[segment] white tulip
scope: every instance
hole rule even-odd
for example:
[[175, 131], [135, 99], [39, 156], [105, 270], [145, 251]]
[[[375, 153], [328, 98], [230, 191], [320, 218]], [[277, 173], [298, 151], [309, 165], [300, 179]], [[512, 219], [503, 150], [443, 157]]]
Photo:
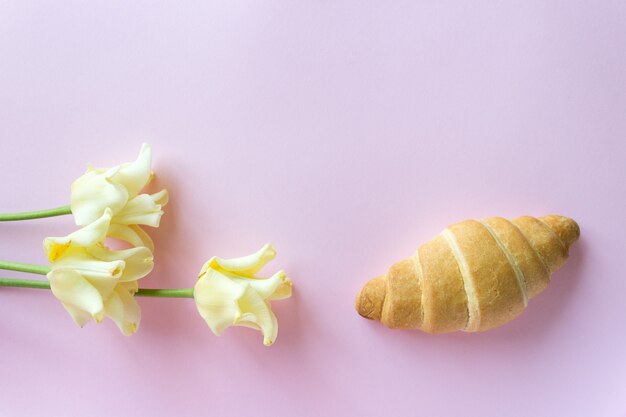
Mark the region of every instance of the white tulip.
[[144, 246], [153, 251], [153, 244], [150, 238], [138, 225], [145, 225], [158, 228], [163, 211], [162, 207], [168, 202], [168, 194], [166, 189], [151, 195], [138, 193], [150, 182], [153, 175], [151, 169], [152, 153], [149, 144], [143, 144], [138, 157], [135, 161], [118, 165], [107, 169], [101, 169], [89, 167], [86, 173], [74, 181], [71, 188], [71, 210], [77, 225], [86, 226], [102, 216], [106, 208], [112, 211], [111, 227], [108, 235], [128, 242], [135, 246]]
[[267, 346], [272, 345], [276, 339], [278, 331], [278, 325], [276, 317], [272, 311], [269, 301], [282, 299], [290, 297], [292, 292], [292, 283], [282, 270], [265, 280], [254, 276], [264, 265], [275, 257], [275, 250], [269, 243], [254, 254], [240, 258], [228, 259], [213, 257], [203, 266], [194, 289], [194, 298], [199, 312], [210, 328], [216, 335], [220, 335], [224, 329], [233, 325], [249, 327], [261, 331], [264, 337], [263, 343]]
[[135, 333], [140, 321], [140, 308], [133, 296], [138, 290], [137, 280], [147, 275], [153, 269], [153, 259], [151, 250], [142, 246], [118, 251], [110, 250], [104, 243], [113, 215], [113, 210], [106, 208], [101, 216], [91, 223], [65, 237], [49, 237], [44, 240], [44, 248], [51, 264], [51, 270], [47, 275], [53, 294], [58, 298], [77, 324], [82, 327], [93, 318], [98, 322], [109, 316], [126, 336]]

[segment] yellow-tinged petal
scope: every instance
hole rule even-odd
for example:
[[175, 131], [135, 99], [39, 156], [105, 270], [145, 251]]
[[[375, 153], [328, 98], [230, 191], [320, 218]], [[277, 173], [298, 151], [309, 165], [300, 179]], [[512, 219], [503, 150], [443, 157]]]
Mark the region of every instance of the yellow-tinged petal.
[[271, 277], [266, 279], [249, 279], [245, 278], [233, 279], [242, 285], [249, 285], [256, 291], [263, 300], [275, 300], [287, 298], [291, 296], [292, 283], [290, 279], [286, 277], [285, 271], [279, 271]]
[[122, 333], [127, 336], [134, 334], [138, 327], [140, 320], [140, 309], [138, 303], [129, 291], [123, 287], [118, 287], [114, 293], [109, 297], [105, 303], [105, 307], [106, 315], [114, 321]]
[[155, 204], [159, 205], [162, 207], [166, 205], [169, 201], [169, 195], [168, 190], [164, 189], [156, 193], [150, 195], [151, 199], [153, 200]]
[[75, 323], [82, 328], [86, 324], [94, 318], [88, 313], [84, 311], [67, 304], [62, 303], [63, 306], [70, 315]]
[[148, 234], [140, 227], [136, 225], [122, 225], [112, 223], [109, 228], [108, 233], [109, 237], [121, 240], [137, 247], [141, 246], [145, 247], [151, 251], [154, 251], [154, 245], [152, 240]]
[[239, 308], [236, 301], [240, 298], [244, 290], [244, 288], [215, 271], [211, 270], [196, 282], [194, 289], [194, 297], [198, 311], [204, 319], [209, 327], [216, 335], [220, 335], [224, 329], [234, 324], [235, 320], [241, 315]]
[[285, 277], [283, 281], [269, 297], [265, 298], [266, 301], [280, 300], [288, 298], [292, 296], [292, 286], [293, 286], [292, 282], [289, 278]]
[[[99, 323], [107, 316], [113, 320], [124, 335], [131, 335], [136, 331], [140, 320], [140, 308], [133, 296], [138, 290], [137, 281], [120, 282], [117, 278], [101, 276], [87, 278], [73, 269], [56, 268], [52, 270], [48, 275], [53, 293], [62, 303], [77, 324], [82, 327], [92, 318]], [[95, 261], [105, 264], [105, 261]]]
[[112, 319], [116, 324], [120, 330], [124, 333], [124, 325], [123, 327], [124, 319], [124, 309], [123, 304], [117, 292], [112, 292], [109, 296], [104, 303], [105, 312], [106, 316]]
[[269, 306], [250, 285], [247, 285], [242, 295], [237, 301], [239, 308], [242, 313], [237, 319], [234, 324], [239, 325], [243, 325], [259, 329], [262, 331], [264, 338], [264, 343], [267, 347], [273, 344], [277, 336], [278, 330], [277, 321]]
[[[125, 267], [125, 263], [122, 259], [108, 262], [99, 260], [92, 257], [85, 250], [81, 250], [82, 255], [73, 254], [64, 257], [52, 265], [53, 270], [71, 270], [79, 274], [98, 290], [102, 298], [106, 298], [113, 290], [122, 276]], [[74, 248], [70, 252], [77, 252]]]
[[103, 319], [104, 314], [104, 307], [102, 297], [96, 288], [87, 280], [81, 275], [75, 271], [70, 269], [55, 269], [47, 274], [53, 294], [64, 304], [88, 313], [98, 321]]
[[134, 295], [138, 290], [139, 288], [138, 283], [135, 279], [135, 281], [128, 281], [120, 282], [116, 288], [120, 288], [125, 290], [129, 292], [129, 294]]
[[61, 257], [70, 246], [87, 247], [95, 245], [104, 241], [111, 221], [112, 215], [111, 210], [107, 208], [101, 216], [93, 222], [70, 234], [64, 237], [48, 237], [44, 239], [44, 249], [50, 262], [54, 262]]
[[125, 225], [137, 224], [142, 225], [147, 225], [153, 227], [159, 227], [160, 219], [163, 214], [162, 206], [165, 205], [158, 202], [167, 202], [167, 190], [162, 190], [161, 192], [150, 195], [146, 194], [141, 194], [129, 200], [125, 207], [114, 216], [114, 223]]
[[152, 175], [151, 168], [152, 155], [151, 148], [148, 144], [144, 143], [141, 148], [139, 155], [136, 160], [130, 163], [122, 164], [119, 169], [111, 178], [113, 182], [124, 185], [123, 186], [128, 190], [129, 198], [133, 198], [135, 196], [147, 185], [150, 180]]
[[276, 252], [271, 244], [266, 244], [258, 251], [250, 255], [238, 258], [226, 259], [215, 257], [211, 258], [203, 267], [201, 274], [209, 268], [221, 269], [221, 270], [234, 273], [246, 277], [251, 277], [263, 268], [263, 266], [273, 259], [276, 255]]
[[129, 198], [129, 194], [126, 188], [121, 184], [115, 183], [111, 181], [111, 177], [119, 170], [119, 167], [101, 173], [96, 170], [90, 169], [85, 174], [74, 181], [71, 187], [70, 205], [76, 224], [84, 226], [98, 219], [107, 207], [114, 212], [121, 210], [126, 204]]
[[148, 249], [144, 247], [138, 247], [116, 251], [111, 250], [103, 246], [97, 246], [87, 249], [88, 254], [101, 261], [110, 262], [122, 262], [123, 266], [119, 280], [119, 282], [136, 280], [142, 278], [150, 273], [154, 265], [152, 252]]
[[131, 293], [127, 291], [122, 288], [118, 288], [117, 292], [123, 303], [124, 309], [124, 320], [125, 332], [131, 334], [135, 332], [139, 325], [141, 317], [141, 311], [139, 306], [136, 300]]

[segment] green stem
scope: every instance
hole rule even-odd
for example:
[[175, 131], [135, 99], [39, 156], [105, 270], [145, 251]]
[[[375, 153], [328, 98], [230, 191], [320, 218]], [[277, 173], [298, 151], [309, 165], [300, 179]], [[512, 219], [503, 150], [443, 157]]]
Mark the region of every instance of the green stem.
[[183, 288], [161, 289], [156, 289], [140, 288], [135, 295], [137, 296], [152, 297], [175, 298], [193, 298], [193, 288]]
[[[171, 298], [193, 298], [193, 288], [156, 289], [147, 289], [143, 288], [138, 290], [135, 296]], [[50, 289], [50, 282], [43, 280], [15, 279], [10, 278], [0, 278], [0, 287], [17, 287], [21, 288]]]
[[38, 274], [45, 275], [50, 271], [50, 267], [47, 266], [30, 264], [5, 261], [0, 261], [0, 269], [18, 271]]
[[45, 289], [50, 290], [50, 285], [47, 280], [30, 280], [20, 279], [4, 278], [0, 278], [0, 286], [11, 287], [30, 288], [41, 289]]
[[0, 213], [0, 221], [10, 221], [25, 220], [42, 218], [58, 216], [72, 214], [71, 210], [70, 205], [67, 205], [59, 207], [50, 209], [34, 211], [27, 212], [7, 213]]

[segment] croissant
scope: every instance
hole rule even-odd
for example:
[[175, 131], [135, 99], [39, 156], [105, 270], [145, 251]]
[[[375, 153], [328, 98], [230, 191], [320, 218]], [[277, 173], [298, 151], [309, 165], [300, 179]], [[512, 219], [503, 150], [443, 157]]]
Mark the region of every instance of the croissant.
[[480, 220], [467, 220], [450, 226], [433, 239], [420, 246], [414, 255], [393, 265], [384, 276], [371, 279], [357, 295], [355, 308], [362, 317], [377, 320], [389, 328], [417, 328], [430, 333], [444, 333], [460, 330], [468, 332], [484, 331], [509, 322], [524, 310], [529, 300], [547, 287], [551, 276], [567, 259], [569, 247], [579, 238], [580, 228], [574, 220], [560, 215], [550, 215], [537, 218], [525, 216], [511, 220], [497, 217]]

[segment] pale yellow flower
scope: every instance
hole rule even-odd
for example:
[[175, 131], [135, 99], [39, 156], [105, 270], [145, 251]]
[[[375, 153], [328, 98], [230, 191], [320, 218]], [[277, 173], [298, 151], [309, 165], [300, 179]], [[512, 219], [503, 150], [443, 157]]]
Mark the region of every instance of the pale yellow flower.
[[140, 307], [133, 296], [138, 290], [137, 280], [148, 274], [153, 268], [152, 252], [147, 247], [135, 247], [130, 249], [115, 251], [103, 245], [114, 213], [107, 207], [101, 216], [91, 223], [65, 237], [49, 237], [44, 240], [44, 248], [51, 264], [51, 270], [47, 275], [53, 294], [58, 298], [77, 324], [82, 327], [93, 318], [99, 323], [106, 317], [110, 317], [125, 335], [130, 335], [135, 332], [140, 321]]
[[278, 325], [276, 317], [272, 311], [269, 301], [282, 299], [290, 297], [292, 292], [292, 283], [283, 271], [279, 271], [269, 278], [263, 279], [254, 276], [264, 265], [275, 257], [275, 250], [269, 243], [254, 254], [240, 258], [228, 259], [213, 257], [203, 266], [194, 289], [194, 298], [199, 312], [210, 328], [216, 335], [220, 335], [223, 330], [232, 325], [245, 326], [261, 331], [264, 337], [263, 343], [268, 347], [277, 339]]
[[152, 177], [151, 165], [152, 155], [150, 145], [143, 144], [138, 157], [135, 161], [118, 165], [107, 169], [89, 167], [86, 173], [74, 181], [71, 188], [71, 209], [77, 225], [86, 226], [102, 216], [106, 208], [111, 209], [112, 217], [107, 235], [129, 242], [134, 246], [144, 246], [153, 251], [153, 243], [149, 236], [143, 231], [139, 225], [158, 227], [163, 213], [162, 207], [168, 202], [168, 193], [165, 189], [153, 194], [138, 194], [149, 183]]

